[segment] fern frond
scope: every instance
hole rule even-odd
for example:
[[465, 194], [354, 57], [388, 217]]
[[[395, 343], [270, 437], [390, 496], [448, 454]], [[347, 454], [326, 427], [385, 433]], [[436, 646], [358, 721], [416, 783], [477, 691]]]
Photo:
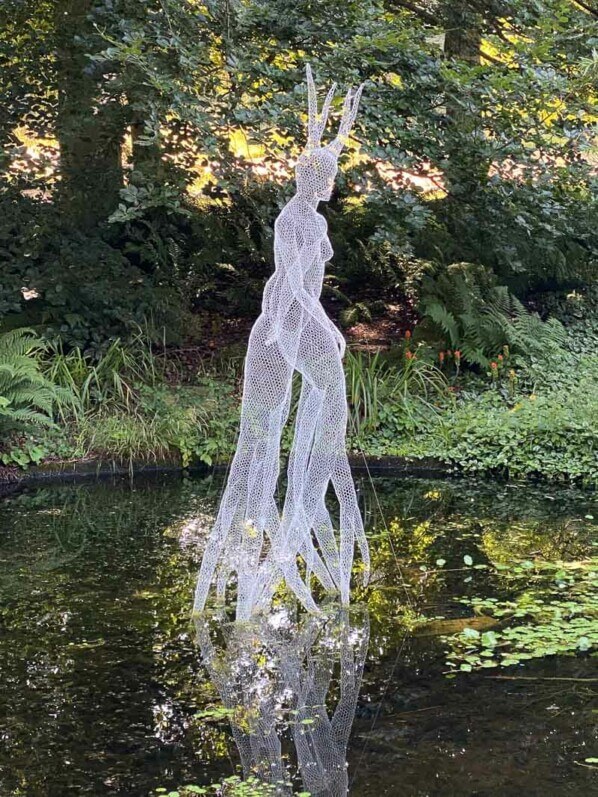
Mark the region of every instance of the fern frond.
[[63, 399], [63, 389], [58, 388], [41, 371], [41, 355], [47, 345], [30, 329], [15, 329], [0, 335], [0, 422], [0, 429], [31, 425], [53, 425], [52, 412], [57, 399]]
[[461, 345], [461, 350], [462, 358], [468, 362], [479, 366], [483, 369], [488, 368], [490, 360], [484, 354], [481, 350], [470, 345], [468, 341], [463, 341]]
[[0, 335], [0, 359], [22, 356], [34, 351], [44, 351], [47, 345], [36, 335], [34, 331], [28, 328], [21, 328], [8, 331]]
[[10, 408], [9, 413], [0, 408], [0, 418], [8, 421], [7, 426], [28, 425], [36, 425], [53, 426], [54, 422], [51, 417], [35, 410], [24, 408]]
[[437, 302], [430, 302], [423, 308], [423, 314], [428, 317], [448, 335], [453, 347], [457, 345], [459, 338], [459, 332], [457, 320], [454, 315], [450, 312], [441, 304]]
[[460, 350], [464, 360], [485, 368], [506, 343], [515, 352], [522, 354], [533, 352], [539, 356], [555, 351], [565, 343], [566, 337], [563, 327], [556, 321], [542, 321], [537, 314], [532, 313], [503, 285], [497, 285], [495, 276], [491, 270], [480, 265], [468, 263], [453, 263], [434, 279], [427, 278], [422, 285], [421, 314], [428, 318], [448, 336], [452, 347]]

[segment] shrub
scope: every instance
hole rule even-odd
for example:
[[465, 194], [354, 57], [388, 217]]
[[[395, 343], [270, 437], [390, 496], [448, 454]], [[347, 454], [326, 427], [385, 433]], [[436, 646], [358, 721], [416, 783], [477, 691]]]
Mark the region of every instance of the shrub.
[[586, 377], [574, 388], [555, 390], [544, 395], [524, 397], [511, 408], [497, 396], [489, 393], [474, 402], [463, 403], [441, 418], [433, 433], [437, 441], [433, 446], [437, 455], [468, 473], [494, 472], [517, 478], [537, 474], [554, 479], [567, 478], [595, 484], [598, 480], [598, 404], [594, 381]]
[[7, 207], [0, 202], [0, 208], [15, 217], [11, 226], [8, 219], [0, 218], [0, 265], [3, 275], [0, 284], [0, 312], [4, 329], [26, 326], [35, 327], [49, 339], [59, 339], [67, 346], [100, 353], [116, 337], [126, 340], [135, 335], [140, 325], [149, 321], [159, 337], [165, 328], [175, 340], [180, 330], [180, 296], [174, 284], [175, 257], [172, 252], [170, 228], [163, 230], [162, 244], [154, 243], [156, 236], [147, 230], [136, 238], [115, 227], [89, 234], [70, 228], [53, 203], [32, 203], [21, 200]]

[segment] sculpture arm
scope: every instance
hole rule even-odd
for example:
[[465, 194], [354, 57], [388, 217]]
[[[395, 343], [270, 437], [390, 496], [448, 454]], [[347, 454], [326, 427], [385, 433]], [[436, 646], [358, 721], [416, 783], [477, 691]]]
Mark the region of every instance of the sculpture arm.
[[318, 297], [311, 296], [305, 288], [304, 281], [304, 275], [319, 253], [321, 241], [317, 239], [303, 243], [302, 247], [298, 247], [296, 226], [294, 222], [286, 224], [277, 230], [279, 250], [277, 263], [277, 267], [284, 276], [284, 286], [286, 290], [282, 290], [273, 320], [273, 329], [267, 343], [271, 343], [278, 339], [282, 325], [292, 305], [296, 301], [307, 314], [317, 320], [319, 303]]

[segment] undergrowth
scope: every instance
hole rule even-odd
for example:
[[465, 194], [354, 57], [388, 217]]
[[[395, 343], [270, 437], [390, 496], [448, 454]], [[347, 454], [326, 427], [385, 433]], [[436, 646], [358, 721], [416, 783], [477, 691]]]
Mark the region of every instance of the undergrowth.
[[[384, 353], [347, 352], [345, 359], [349, 413], [348, 444], [350, 450], [372, 456], [400, 456], [410, 459], [435, 458], [456, 471], [518, 479], [531, 477], [598, 485], [598, 366], [595, 353], [598, 347], [598, 310], [590, 301], [573, 293], [550, 309], [565, 332], [559, 345], [533, 346], [519, 354], [506, 344], [485, 369], [466, 367], [461, 350], [437, 350], [408, 334]], [[242, 375], [237, 359], [214, 368], [201, 364], [198, 372], [182, 374], [166, 347], [155, 348], [142, 332], [128, 345], [116, 339], [104, 353], [93, 357], [74, 348], [67, 352], [56, 346], [51, 350], [28, 331], [9, 333], [16, 351], [12, 365], [0, 346], [0, 378], [11, 375], [13, 395], [0, 389], [0, 424], [7, 432], [0, 451], [4, 463], [22, 467], [48, 459], [75, 459], [95, 456], [130, 464], [157, 459], [175, 460], [185, 467], [198, 463], [208, 465], [228, 461], [233, 454], [239, 422]], [[281, 440], [283, 455], [288, 452], [293, 434], [289, 427]], [[34, 429], [25, 420], [37, 421]]]

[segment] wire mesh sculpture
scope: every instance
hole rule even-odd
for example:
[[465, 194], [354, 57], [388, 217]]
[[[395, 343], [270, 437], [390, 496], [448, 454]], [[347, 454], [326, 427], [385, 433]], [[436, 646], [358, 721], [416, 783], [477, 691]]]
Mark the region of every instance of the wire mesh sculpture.
[[[296, 753], [296, 766], [305, 790], [315, 797], [344, 797], [348, 792], [347, 746], [355, 713], [369, 642], [369, 621], [365, 607], [357, 612], [336, 608], [327, 615], [305, 615], [297, 621], [297, 612], [287, 605], [267, 616], [254, 617], [247, 623], [226, 623], [224, 617], [196, 619], [197, 640], [203, 661], [229, 715], [235, 743], [239, 751], [245, 779], [252, 776], [272, 786], [276, 795], [293, 795], [293, 773], [289, 765], [285, 742], [290, 734]], [[331, 711], [326, 705], [333, 693], [336, 697]]]
[[[328, 318], [320, 302], [325, 263], [333, 256], [325, 219], [316, 211], [319, 202], [329, 200], [337, 170], [337, 161], [354, 123], [363, 86], [346, 94], [339, 131], [334, 141], [323, 147], [321, 143], [336, 85], [330, 89], [318, 114], [316, 90], [311, 71], [307, 65], [308, 111], [308, 142], [296, 166], [296, 195], [287, 203], [276, 220], [274, 245], [275, 269], [264, 290], [261, 313], [251, 331], [245, 365], [244, 384], [239, 439], [217, 516], [204, 553], [195, 594], [195, 611], [202, 611], [214, 580], [218, 599], [223, 600], [230, 577], [237, 575], [237, 619], [245, 619], [255, 612], [266, 610], [281, 578], [310, 612], [318, 611], [310, 589], [312, 573], [327, 591], [340, 592], [342, 603], [347, 606], [355, 545], [360, 549], [367, 584], [369, 572], [369, 552], [346, 451], [347, 400], [342, 359], [346, 345], [340, 332]], [[282, 514], [277, 506], [276, 495], [280, 472], [280, 442], [291, 408], [293, 374], [299, 372], [302, 382], [287, 473], [287, 488]], [[326, 493], [331, 483], [340, 508], [339, 528], [336, 532], [326, 503]], [[305, 575], [301, 574], [297, 559], [303, 559]]]

